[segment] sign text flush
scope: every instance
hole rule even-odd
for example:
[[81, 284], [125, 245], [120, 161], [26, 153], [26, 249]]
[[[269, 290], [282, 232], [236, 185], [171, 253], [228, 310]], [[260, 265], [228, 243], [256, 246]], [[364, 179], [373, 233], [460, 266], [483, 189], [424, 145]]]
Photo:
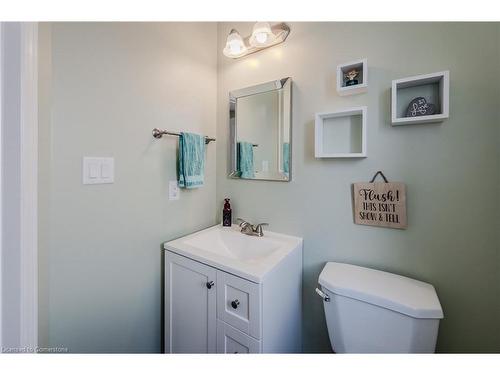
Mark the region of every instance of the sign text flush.
[[403, 229], [407, 227], [406, 204], [406, 187], [404, 183], [396, 182], [375, 182], [371, 183], [353, 183], [354, 205], [354, 222], [357, 224], [378, 226]]

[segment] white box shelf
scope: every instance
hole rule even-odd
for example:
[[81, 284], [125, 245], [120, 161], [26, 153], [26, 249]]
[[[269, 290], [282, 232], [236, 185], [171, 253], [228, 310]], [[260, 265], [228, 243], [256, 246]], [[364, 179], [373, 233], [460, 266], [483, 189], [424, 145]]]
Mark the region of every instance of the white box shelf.
[[[449, 117], [449, 70], [440, 72], [404, 78], [392, 81], [391, 98], [391, 121], [393, 126], [411, 124], [421, 124], [426, 123], [441, 122]], [[437, 110], [435, 114], [411, 117], [406, 117], [406, 110], [411, 101], [417, 97], [424, 97], [428, 103], [434, 104]]]
[[[346, 63], [341, 64], [337, 66], [337, 91], [339, 95], [344, 96], [358, 94], [362, 93], [367, 91], [368, 85], [368, 71], [367, 58], [353, 61]], [[359, 82], [358, 84], [350, 86], [346, 86], [344, 80], [344, 74], [355, 68], [359, 71], [359, 75], [357, 78]]]
[[366, 139], [367, 107], [356, 107], [339, 111], [326, 113], [317, 113], [315, 116], [315, 158], [361, 158], [367, 156], [366, 149]]

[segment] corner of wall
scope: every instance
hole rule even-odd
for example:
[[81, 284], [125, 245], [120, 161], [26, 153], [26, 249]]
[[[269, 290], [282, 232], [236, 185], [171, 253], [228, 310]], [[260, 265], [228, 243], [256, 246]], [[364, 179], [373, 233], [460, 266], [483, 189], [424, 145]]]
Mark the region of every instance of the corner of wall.
[[38, 155], [39, 160], [38, 181], [38, 254], [38, 346], [43, 347], [49, 347], [49, 290], [48, 279], [50, 263], [49, 258], [49, 244], [50, 222], [49, 214], [50, 178], [51, 140], [51, 116], [50, 112], [51, 104], [51, 23], [44, 22], [39, 23], [38, 34], [38, 117], [39, 136]]

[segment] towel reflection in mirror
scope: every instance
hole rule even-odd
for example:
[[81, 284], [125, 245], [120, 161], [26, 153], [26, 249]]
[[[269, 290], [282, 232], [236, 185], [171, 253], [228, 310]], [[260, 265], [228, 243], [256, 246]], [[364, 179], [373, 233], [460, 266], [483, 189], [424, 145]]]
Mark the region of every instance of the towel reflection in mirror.
[[249, 142], [240, 141], [237, 145], [238, 150], [237, 151], [238, 155], [237, 156], [237, 161], [239, 176], [241, 178], [247, 179], [251, 179], [255, 177], [254, 168], [254, 161], [253, 144]]

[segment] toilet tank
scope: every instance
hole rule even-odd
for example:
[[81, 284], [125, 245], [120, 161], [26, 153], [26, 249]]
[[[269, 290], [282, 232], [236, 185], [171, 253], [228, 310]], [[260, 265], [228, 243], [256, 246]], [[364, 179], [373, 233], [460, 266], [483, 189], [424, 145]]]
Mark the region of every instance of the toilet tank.
[[427, 283], [390, 273], [343, 263], [328, 262], [319, 276], [319, 283], [324, 294], [324, 308], [330, 340], [333, 350], [338, 353], [431, 353], [435, 351], [439, 322], [443, 317], [443, 312], [434, 287]]

